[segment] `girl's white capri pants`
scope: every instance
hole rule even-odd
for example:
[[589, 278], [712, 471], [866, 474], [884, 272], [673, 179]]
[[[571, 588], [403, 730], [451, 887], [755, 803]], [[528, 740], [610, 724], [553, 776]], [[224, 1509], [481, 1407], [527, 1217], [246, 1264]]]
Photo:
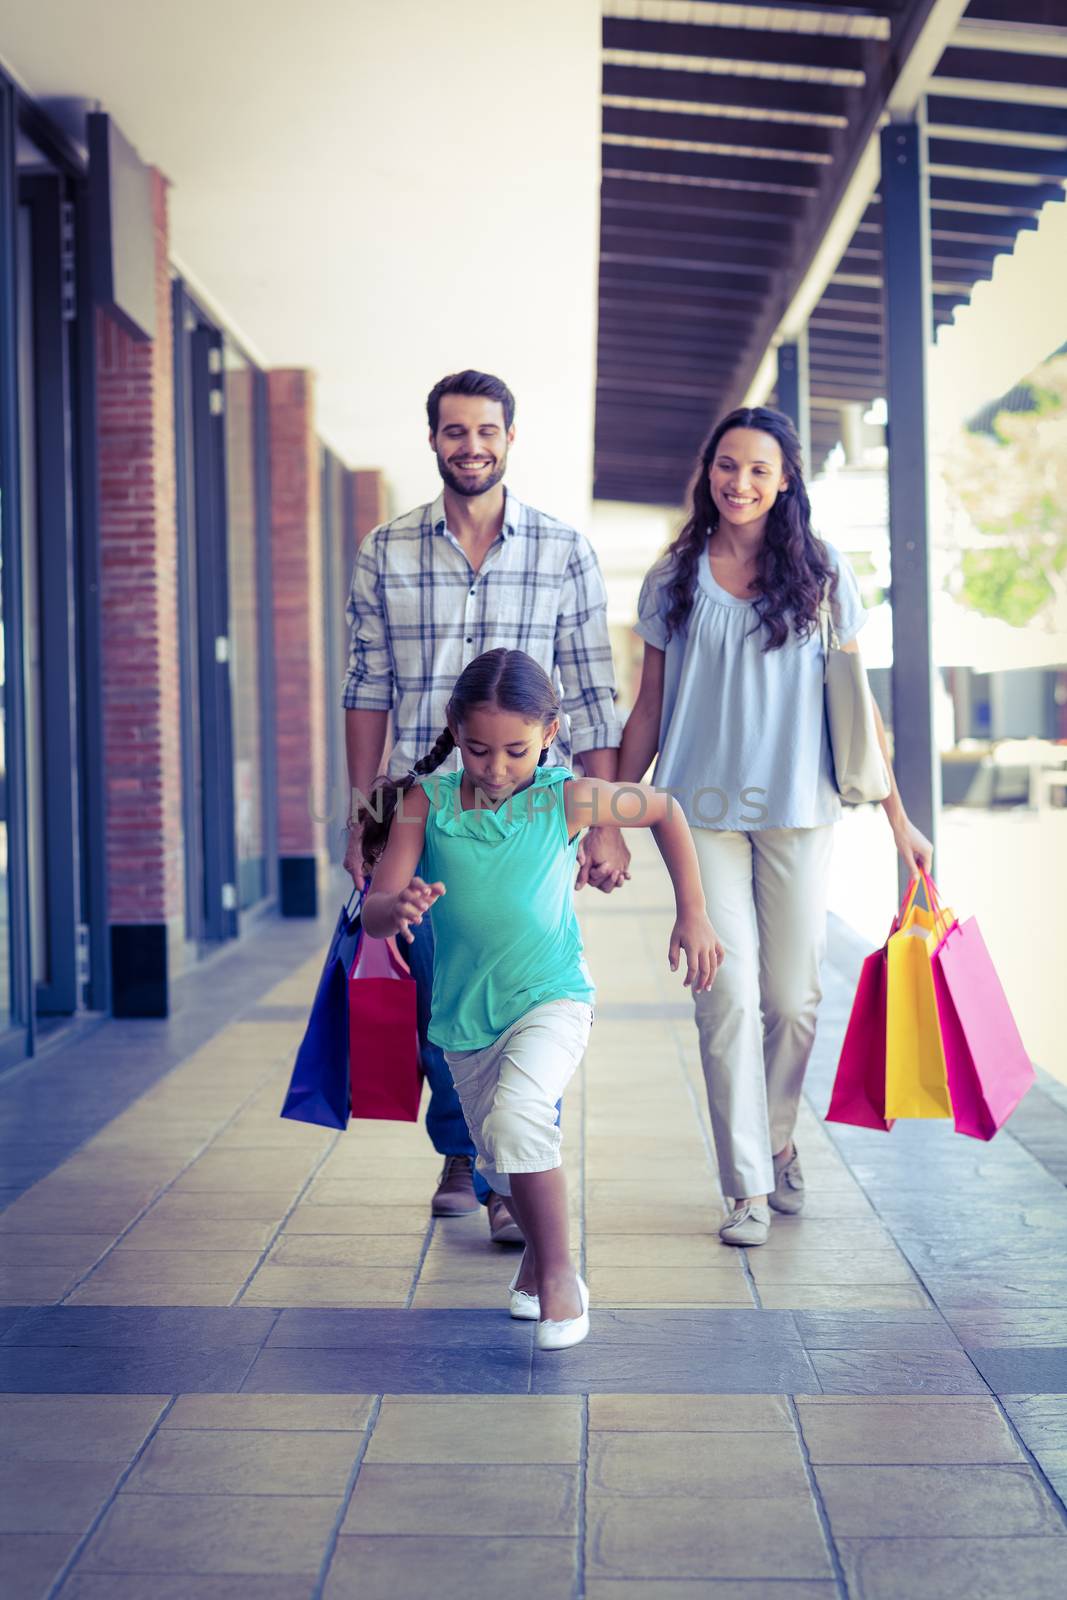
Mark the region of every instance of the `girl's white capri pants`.
[[444, 1052], [477, 1154], [477, 1166], [493, 1189], [504, 1196], [510, 1194], [509, 1173], [543, 1172], [561, 1166], [561, 1133], [556, 1121], [556, 1105], [585, 1053], [594, 1014], [590, 1004], [562, 998], [539, 1005], [523, 1016], [490, 1045], [476, 1051]]

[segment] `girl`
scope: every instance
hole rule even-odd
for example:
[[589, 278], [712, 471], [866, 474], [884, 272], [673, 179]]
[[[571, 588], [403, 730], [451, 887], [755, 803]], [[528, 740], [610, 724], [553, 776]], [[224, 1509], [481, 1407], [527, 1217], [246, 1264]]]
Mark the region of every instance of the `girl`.
[[[731, 1212], [719, 1232], [726, 1244], [758, 1246], [767, 1240], [771, 1210], [799, 1213], [805, 1193], [793, 1135], [803, 1080], [814, 1038], [833, 824], [841, 815], [826, 724], [819, 610], [828, 595], [842, 648], [852, 651], [865, 615], [855, 578], [840, 555], [813, 534], [796, 433], [784, 413], [762, 407], [735, 411], [719, 422], [703, 448], [688, 521], [665, 555], [648, 573], [641, 593], [637, 631], [646, 640], [640, 693], [624, 733], [619, 778], [640, 778], [658, 751], [656, 781], [680, 796], [692, 824], [706, 900], [730, 957], [724, 980], [695, 994], [696, 1021], [721, 1179]], [[912, 876], [929, 867], [933, 847], [909, 820], [892, 774], [882, 721], [874, 706], [878, 735], [891, 784], [883, 805], [897, 846]]]
[[[510, 1287], [512, 1316], [537, 1321], [538, 1348], [561, 1349], [587, 1337], [588, 1291], [571, 1263], [556, 1104], [584, 1054], [593, 1018], [591, 984], [572, 900], [579, 832], [590, 825], [651, 826], [675, 888], [677, 915], [668, 950], [671, 971], [686, 954], [685, 984], [702, 993], [711, 986], [723, 953], [707, 917], [694, 847], [687, 822], [668, 796], [638, 785], [620, 786], [544, 764], [559, 728], [559, 700], [541, 665], [520, 650], [494, 649], [471, 661], [456, 683], [447, 709], [447, 725], [432, 749], [399, 784], [380, 780], [372, 808], [363, 815], [364, 857], [374, 881], [363, 908], [363, 925], [370, 936], [406, 935], [430, 912], [436, 941], [430, 1038], [443, 1048], [485, 1176], [496, 1192], [508, 1195], [526, 1239], [526, 1251]], [[457, 745], [463, 762], [459, 770], [428, 779]]]

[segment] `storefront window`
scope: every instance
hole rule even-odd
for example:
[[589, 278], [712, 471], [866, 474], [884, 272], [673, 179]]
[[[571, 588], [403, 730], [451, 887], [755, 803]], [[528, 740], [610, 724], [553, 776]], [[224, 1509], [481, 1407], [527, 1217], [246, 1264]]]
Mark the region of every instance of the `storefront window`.
[[230, 640], [233, 722], [234, 787], [239, 907], [244, 908], [262, 899], [267, 891], [262, 780], [263, 767], [259, 627], [260, 605], [257, 558], [255, 373], [246, 360], [227, 342], [224, 355], [228, 553], [230, 592]]

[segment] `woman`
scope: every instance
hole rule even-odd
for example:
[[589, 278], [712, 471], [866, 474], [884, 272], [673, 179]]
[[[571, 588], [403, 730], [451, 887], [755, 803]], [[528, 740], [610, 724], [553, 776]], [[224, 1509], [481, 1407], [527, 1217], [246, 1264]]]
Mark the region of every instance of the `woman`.
[[[813, 534], [797, 435], [785, 414], [759, 406], [733, 411], [716, 426], [703, 450], [688, 520], [667, 553], [648, 573], [640, 595], [637, 631], [645, 641], [642, 682], [620, 751], [619, 781], [638, 781], [658, 751], [656, 785], [673, 790], [693, 829], [709, 915], [727, 953], [713, 988], [695, 996], [696, 1022], [721, 1179], [729, 1213], [719, 1235], [728, 1245], [760, 1245], [768, 1238], [771, 1211], [800, 1212], [805, 1191], [793, 1135], [803, 1080], [814, 1038], [833, 825], [841, 815], [825, 718], [819, 608], [828, 596], [842, 649], [853, 651], [865, 614], [854, 575], [836, 551]], [[898, 850], [912, 873], [931, 864], [932, 845], [909, 820], [891, 771], [884, 729], [875, 706], [876, 727], [890, 777], [890, 792], [883, 804]]]

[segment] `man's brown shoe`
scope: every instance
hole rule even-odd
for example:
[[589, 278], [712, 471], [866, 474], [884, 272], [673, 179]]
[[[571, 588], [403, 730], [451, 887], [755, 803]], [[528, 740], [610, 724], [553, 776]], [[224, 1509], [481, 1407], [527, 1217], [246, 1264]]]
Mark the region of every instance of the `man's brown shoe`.
[[502, 1244], [525, 1244], [524, 1236], [508, 1205], [506, 1198], [494, 1192], [489, 1195], [487, 1206], [489, 1228], [492, 1242]]
[[470, 1156], [446, 1156], [440, 1179], [432, 1200], [431, 1213], [437, 1217], [449, 1217], [467, 1214], [479, 1210], [479, 1204], [473, 1185], [473, 1165]]

